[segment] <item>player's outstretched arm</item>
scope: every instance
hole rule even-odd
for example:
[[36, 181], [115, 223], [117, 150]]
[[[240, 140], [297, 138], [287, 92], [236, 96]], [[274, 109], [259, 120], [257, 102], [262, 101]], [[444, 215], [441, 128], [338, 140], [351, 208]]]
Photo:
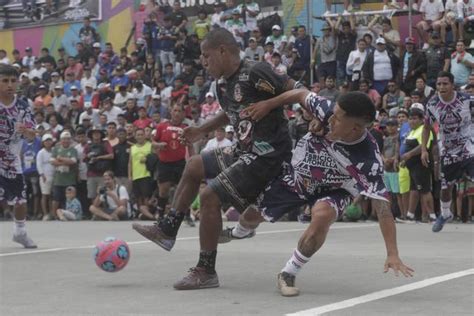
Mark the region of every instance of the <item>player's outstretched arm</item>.
[[268, 113], [277, 108], [289, 104], [300, 103], [304, 108], [306, 107], [305, 102], [307, 95], [312, 92], [305, 89], [293, 89], [295, 90], [290, 90], [273, 98], [255, 103], [243, 110], [243, 112], [247, 113], [253, 120], [258, 121], [265, 117]]
[[387, 201], [375, 199], [371, 201], [374, 209], [376, 210], [380, 228], [385, 242], [387, 253], [387, 258], [384, 267], [384, 271], [385, 273], [392, 269], [397, 277], [398, 276], [400, 271], [405, 277], [413, 276], [414, 270], [403, 263], [399, 257], [396, 238], [396, 229], [394, 219], [391, 210], [390, 203]]

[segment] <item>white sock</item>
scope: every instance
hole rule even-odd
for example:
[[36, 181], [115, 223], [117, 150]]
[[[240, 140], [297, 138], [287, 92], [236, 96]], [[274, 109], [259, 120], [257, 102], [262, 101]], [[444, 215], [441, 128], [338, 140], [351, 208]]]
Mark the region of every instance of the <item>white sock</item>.
[[298, 249], [295, 249], [292, 256], [288, 261], [282, 271], [288, 273], [292, 275], [296, 275], [301, 269], [310, 259], [311, 258], [306, 257], [299, 252]]
[[430, 219], [436, 219], [436, 216], [432, 211], [429, 215]]
[[14, 219], [14, 235], [16, 236], [24, 234], [26, 234], [26, 221], [25, 219], [21, 220]]
[[408, 211], [407, 214], [407, 218], [412, 219], [414, 219], [415, 216], [412, 212]]
[[244, 227], [239, 223], [237, 223], [237, 225], [233, 228], [232, 232], [232, 236], [239, 238], [242, 238], [246, 236], [253, 231], [251, 230], [253, 229], [248, 229]]
[[451, 216], [452, 214], [450, 207], [451, 207], [451, 201], [445, 202], [441, 201], [441, 216], [443, 216], [443, 218], [447, 218]]

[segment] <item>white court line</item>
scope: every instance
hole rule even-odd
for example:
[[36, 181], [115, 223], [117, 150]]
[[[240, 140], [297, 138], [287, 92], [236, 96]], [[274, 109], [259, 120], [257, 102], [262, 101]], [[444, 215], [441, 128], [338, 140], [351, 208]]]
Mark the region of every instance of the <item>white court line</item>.
[[285, 316], [309, 316], [322, 315], [322, 314], [351, 307], [358, 305], [392, 296], [411, 291], [430, 286], [439, 283], [466, 276], [473, 275], [474, 273], [474, 268], [431, 278], [401, 286], [375, 292], [365, 295], [342, 301], [318, 307], [289, 314]]
[[[54, 248], [35, 250], [27, 250], [19, 252], [3, 253], [0, 254], [0, 258], [5, 257], [21, 255], [25, 255], [43, 253], [57, 252], [62, 251], [84, 249], [91, 249], [95, 247], [95, 245], [90, 245], [86, 246], [69, 247], [61, 248]], [[269, 231], [257, 232], [257, 235], [262, 235], [284, 233], [304, 231], [307, 228], [302, 228], [300, 229], [295, 229], [281, 230]], [[377, 224], [362, 224], [360, 225], [354, 225], [334, 226], [330, 229], [337, 229], [360, 228], [378, 226]], [[177, 238], [177, 241], [192, 240], [198, 240], [199, 238], [197, 235], [192, 237], [185, 237]], [[151, 243], [152, 242], [147, 240], [145, 241], [139, 241], [127, 242], [128, 245], [135, 245], [147, 243]]]

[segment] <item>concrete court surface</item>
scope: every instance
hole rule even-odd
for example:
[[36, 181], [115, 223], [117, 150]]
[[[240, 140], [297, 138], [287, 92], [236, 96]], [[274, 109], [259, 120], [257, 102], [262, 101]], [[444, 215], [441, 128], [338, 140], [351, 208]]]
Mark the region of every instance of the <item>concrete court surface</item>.
[[[305, 225], [292, 222], [262, 225], [255, 238], [222, 245], [218, 252], [217, 267], [221, 288], [193, 291], [175, 291], [171, 285], [186, 273], [188, 269], [196, 264], [198, 256], [198, 228], [182, 227], [175, 247], [170, 254], [145, 240], [131, 229], [131, 222], [27, 222], [27, 230], [40, 247], [35, 251], [21, 249], [11, 241], [12, 222], [1, 222], [0, 227], [0, 315], [188, 315], [385, 315], [474, 315], [474, 237], [472, 224], [448, 224], [441, 233], [433, 234], [428, 224], [397, 224], [399, 248], [402, 260], [415, 270], [415, 277], [410, 279], [382, 273], [385, 256], [385, 248], [377, 223], [337, 223], [333, 225], [326, 243], [298, 275], [296, 282], [301, 291], [301, 296], [290, 298], [281, 297], [276, 288], [276, 276], [291, 254]], [[98, 269], [92, 259], [92, 246], [107, 236], [121, 237], [130, 244], [132, 258], [125, 269], [117, 273], [106, 273]]]

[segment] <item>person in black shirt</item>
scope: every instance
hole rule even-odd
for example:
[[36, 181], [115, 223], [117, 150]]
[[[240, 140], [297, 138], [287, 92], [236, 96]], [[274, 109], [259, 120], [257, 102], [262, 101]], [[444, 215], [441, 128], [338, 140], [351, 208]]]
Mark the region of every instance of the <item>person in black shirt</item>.
[[180, 1], [175, 1], [173, 5], [173, 10], [171, 14], [170, 15], [173, 25], [179, 29], [185, 28], [188, 21], [188, 19], [186, 15], [181, 9], [181, 5]]
[[127, 190], [127, 192], [131, 193], [131, 183], [128, 177], [128, 166], [130, 151], [130, 145], [127, 140], [127, 134], [124, 128], [117, 131], [117, 136], [120, 142], [112, 148], [114, 153], [113, 170], [114, 174], [116, 178], [117, 184], [125, 186]]
[[79, 30], [79, 37], [82, 43], [87, 46], [91, 46], [94, 43], [99, 41], [99, 36], [94, 27], [91, 26], [91, 22], [89, 17], [85, 17], [83, 23], [84, 23], [83, 27]]
[[215, 268], [218, 236], [221, 229], [221, 206], [225, 203], [231, 204], [241, 212], [256, 202], [257, 198], [264, 190], [270, 181], [279, 174], [282, 164], [291, 158], [292, 143], [288, 131], [287, 121], [281, 107], [270, 112], [268, 116], [258, 121], [254, 121], [248, 116], [243, 115], [243, 110], [252, 103], [271, 98], [297, 86], [296, 82], [285, 75], [276, 75], [269, 64], [265, 62], [240, 61], [240, 47], [231, 33], [225, 29], [219, 28], [208, 33], [201, 44], [202, 60], [203, 67], [214, 78], [220, 78], [217, 83], [217, 96], [223, 110], [200, 127], [186, 127], [181, 138], [183, 142], [194, 143], [221, 126], [233, 125], [239, 143], [233, 147], [221, 148], [191, 157], [187, 163], [182, 177], [176, 191], [170, 214], [156, 225], [147, 225], [133, 224], [133, 228], [145, 237], [169, 251], [174, 245], [180, 224], [199, 190], [202, 179], [208, 179], [208, 186], [199, 194], [202, 208], [200, 234], [201, 250], [197, 266], [191, 269], [188, 276], [173, 285], [177, 290], [218, 287], [219, 283]]
[[45, 63], [51, 63], [53, 67], [54, 68], [58, 67], [57, 66], [55, 58], [49, 54], [49, 49], [45, 47], [41, 49], [41, 56], [39, 59], [40, 63], [44, 64]]

